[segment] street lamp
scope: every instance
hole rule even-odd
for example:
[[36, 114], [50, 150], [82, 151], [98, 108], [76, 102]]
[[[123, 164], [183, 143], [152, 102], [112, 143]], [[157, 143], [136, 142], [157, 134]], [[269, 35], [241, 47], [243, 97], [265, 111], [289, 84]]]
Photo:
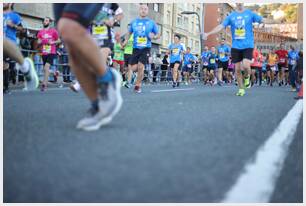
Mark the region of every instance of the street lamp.
[[200, 48], [201, 52], [200, 57], [203, 51], [203, 45], [204, 43], [202, 33], [200, 19], [200, 17], [198, 13], [193, 11], [185, 11], [181, 12], [181, 15], [196, 15], [198, 20], [199, 29], [200, 35]]

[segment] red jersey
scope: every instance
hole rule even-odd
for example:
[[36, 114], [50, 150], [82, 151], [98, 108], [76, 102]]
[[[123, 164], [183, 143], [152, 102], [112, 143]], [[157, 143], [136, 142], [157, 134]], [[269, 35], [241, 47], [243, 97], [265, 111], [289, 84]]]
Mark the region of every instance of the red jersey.
[[278, 50], [274, 52], [277, 54], [277, 55], [279, 59], [279, 64], [282, 65], [287, 65], [287, 61], [288, 51], [286, 50]]
[[254, 49], [253, 52], [253, 63], [250, 65], [253, 67], [262, 67], [262, 54], [256, 49]]

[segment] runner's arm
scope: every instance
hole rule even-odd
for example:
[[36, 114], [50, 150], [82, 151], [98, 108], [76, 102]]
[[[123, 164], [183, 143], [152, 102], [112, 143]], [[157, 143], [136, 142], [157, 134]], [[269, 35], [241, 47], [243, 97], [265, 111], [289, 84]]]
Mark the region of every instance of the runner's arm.
[[219, 25], [214, 28], [214, 29], [207, 33], [204, 33], [203, 37], [205, 41], [206, 39], [207, 41], [207, 37], [213, 34], [219, 33], [221, 31], [225, 28], [223, 25], [224, 24], [219, 24]]

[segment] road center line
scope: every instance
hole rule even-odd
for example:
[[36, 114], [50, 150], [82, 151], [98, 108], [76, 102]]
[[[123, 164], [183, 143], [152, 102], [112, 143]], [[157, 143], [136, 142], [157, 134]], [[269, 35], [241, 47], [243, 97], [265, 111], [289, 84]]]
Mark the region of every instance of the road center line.
[[228, 203], [256, 203], [263, 202], [267, 203], [270, 199], [275, 187], [276, 182], [279, 176], [285, 160], [290, 145], [292, 141], [303, 111], [303, 101], [299, 100], [288, 113], [280, 123], [273, 133], [258, 150], [254, 158], [245, 165], [243, 172], [232, 187], [226, 194], [224, 198], [221, 202]]
[[187, 91], [196, 89], [194, 88], [187, 88], [185, 89], [172, 89], [158, 90], [153, 90], [150, 92], [155, 93], [168, 92], [183, 91]]

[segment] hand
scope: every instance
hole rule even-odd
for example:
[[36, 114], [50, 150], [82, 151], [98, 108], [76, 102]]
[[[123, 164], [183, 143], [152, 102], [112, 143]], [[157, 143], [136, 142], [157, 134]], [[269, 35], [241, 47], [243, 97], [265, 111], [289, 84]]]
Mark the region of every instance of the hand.
[[108, 26], [113, 27], [114, 23], [114, 19], [107, 19], [109, 20], [105, 20], [104, 23]]
[[149, 37], [150, 39], [154, 39], [155, 36], [154, 33], [150, 32], [152, 33], [149, 33]]
[[203, 36], [203, 40], [207, 40], [208, 36], [208, 33], [204, 33]]
[[15, 24], [10, 20], [9, 20], [5, 23], [10, 27], [15, 28]]

